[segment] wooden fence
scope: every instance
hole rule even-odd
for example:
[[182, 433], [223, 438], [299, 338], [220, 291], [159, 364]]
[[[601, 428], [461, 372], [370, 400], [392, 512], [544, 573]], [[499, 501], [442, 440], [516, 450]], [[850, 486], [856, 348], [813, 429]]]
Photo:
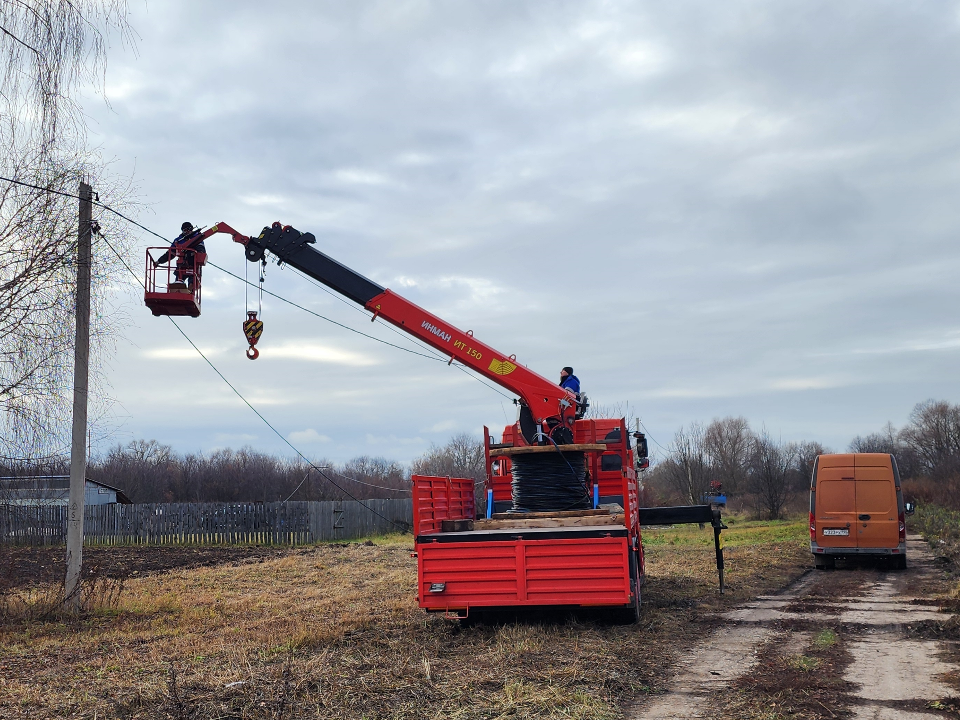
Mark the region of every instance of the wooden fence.
[[[346, 501], [266, 503], [183, 503], [86, 506], [84, 523], [85, 543], [102, 545], [125, 544], [305, 544], [313, 542], [355, 538], [410, 530], [413, 506], [410, 499], [379, 499], [360, 502]], [[0, 505], [0, 544], [48, 545], [65, 544], [68, 512], [65, 506], [28, 506]]]

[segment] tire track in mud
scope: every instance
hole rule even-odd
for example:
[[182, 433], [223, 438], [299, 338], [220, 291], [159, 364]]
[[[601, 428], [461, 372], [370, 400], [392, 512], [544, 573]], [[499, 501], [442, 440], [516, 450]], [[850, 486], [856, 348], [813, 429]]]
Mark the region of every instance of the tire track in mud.
[[[750, 693], [770, 692], [771, 681], [783, 669], [784, 685], [779, 694], [753, 698], [756, 707], [775, 697], [791, 696], [791, 681], [798, 677], [810, 687], [819, 683], [816, 675], [803, 677], [803, 672], [832, 672], [823, 684], [836, 690], [811, 694], [806, 699], [811, 717], [852, 718], [856, 720], [925, 720], [944, 716], [943, 708], [960, 694], [941, 680], [941, 676], [958, 668], [940, 657], [948, 647], [939, 640], [910, 637], [909, 629], [925, 623], [943, 623], [951, 616], [936, 608], [914, 602], [917, 590], [938, 573], [922, 539], [912, 535], [908, 540], [909, 567], [905, 572], [865, 569], [825, 572], [811, 571], [779, 593], [761, 597], [721, 616], [725, 623], [679, 660], [666, 692], [625, 709], [627, 720], [673, 720], [718, 716], [718, 710], [730, 701], [730, 688], [738, 688], [742, 697], [738, 715], [720, 713], [729, 717], [752, 717]], [[844, 644], [835, 659], [821, 668], [797, 671], [808, 660], [815, 666], [814, 635], [824, 628], [838, 628]], [[794, 700], [804, 693], [802, 688], [794, 693]]]

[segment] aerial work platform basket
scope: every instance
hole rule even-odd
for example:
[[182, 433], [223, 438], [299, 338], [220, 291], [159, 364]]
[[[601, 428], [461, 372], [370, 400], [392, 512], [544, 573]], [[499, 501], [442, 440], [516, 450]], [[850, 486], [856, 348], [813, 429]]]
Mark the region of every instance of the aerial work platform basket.
[[206, 253], [187, 248], [173, 246], [147, 248], [145, 268], [144, 297], [145, 303], [155, 316], [165, 315], [198, 317], [201, 311], [202, 269], [207, 257]]

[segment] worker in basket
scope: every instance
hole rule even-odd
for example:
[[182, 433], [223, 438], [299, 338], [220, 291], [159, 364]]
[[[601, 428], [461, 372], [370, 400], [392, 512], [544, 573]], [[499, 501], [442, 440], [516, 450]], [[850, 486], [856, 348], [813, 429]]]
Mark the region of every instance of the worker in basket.
[[181, 226], [181, 234], [171, 242], [171, 248], [157, 259], [157, 266], [165, 263], [173, 257], [176, 257], [177, 263], [175, 271], [176, 280], [185, 284], [189, 290], [194, 291], [194, 278], [200, 279], [201, 268], [196, 261], [196, 254], [206, 252], [200, 230], [195, 228], [190, 222], [184, 222]]

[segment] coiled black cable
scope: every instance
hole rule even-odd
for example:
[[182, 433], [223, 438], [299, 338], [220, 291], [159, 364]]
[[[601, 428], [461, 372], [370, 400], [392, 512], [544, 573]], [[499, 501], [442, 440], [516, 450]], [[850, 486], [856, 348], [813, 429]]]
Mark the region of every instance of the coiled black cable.
[[580, 451], [516, 454], [511, 457], [512, 489], [513, 502], [511, 513], [542, 512], [589, 509], [591, 504], [586, 482], [586, 474], [584, 464], [584, 453]]

